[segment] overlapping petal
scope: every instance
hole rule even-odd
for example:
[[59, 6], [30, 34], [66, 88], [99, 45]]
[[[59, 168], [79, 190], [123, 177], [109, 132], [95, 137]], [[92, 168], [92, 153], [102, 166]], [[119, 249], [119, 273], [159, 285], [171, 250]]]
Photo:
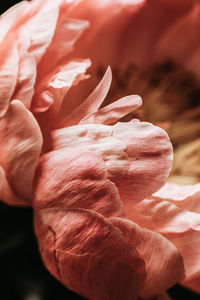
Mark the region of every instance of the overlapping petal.
[[141, 226], [145, 227], [153, 231], [160, 233], [174, 244], [179, 250], [183, 256], [185, 269], [186, 273], [186, 279], [194, 278], [199, 275], [200, 267], [199, 263], [200, 259], [200, 215], [183, 209], [183, 208], [178, 207], [170, 202], [164, 200], [160, 201], [153, 197], [150, 199], [144, 200], [134, 207], [131, 211], [127, 211], [127, 217], [137, 223]]
[[[10, 103], [9, 108], [5, 116], [0, 119], [0, 145], [1, 149], [0, 164], [6, 172], [6, 176], [14, 190], [19, 195], [25, 198], [30, 200], [32, 195], [32, 187], [33, 179], [41, 150], [42, 143], [42, 139], [40, 129], [36, 121], [33, 116], [25, 107], [20, 101], [15, 100]], [[16, 206], [18, 203], [16, 200]]]
[[77, 150], [75, 149], [62, 149], [64, 150], [51, 151], [50, 153], [46, 154], [41, 157], [35, 180], [34, 195], [34, 209], [55, 208], [85, 208], [94, 210], [107, 217], [114, 215], [123, 215], [123, 206], [119, 196], [118, 191], [114, 184], [107, 178], [107, 171], [104, 161], [98, 156], [91, 152]]
[[96, 300], [105, 299], [121, 299], [125, 297], [130, 300], [137, 299], [139, 291], [138, 279], [141, 287], [144, 283], [145, 275], [144, 263], [134, 246], [127, 242], [120, 230], [114, 227], [112, 223], [93, 211], [84, 209], [66, 210], [44, 210], [36, 213], [35, 218], [35, 228], [42, 256], [45, 264], [52, 274], [71, 289], [77, 292], [87, 298]]
[[114, 126], [110, 126], [98, 124], [85, 124], [58, 129], [52, 132], [53, 146], [54, 149], [61, 149], [69, 147], [73, 149], [93, 151], [102, 157], [108, 170], [109, 178], [115, 183], [119, 190], [120, 196], [123, 202], [126, 202], [126, 206], [130, 205], [134, 202], [140, 201], [149, 196], [160, 188], [165, 182], [171, 168], [172, 158], [172, 148], [166, 133], [161, 129], [148, 123], [136, 121], [125, 123], [118, 123]]

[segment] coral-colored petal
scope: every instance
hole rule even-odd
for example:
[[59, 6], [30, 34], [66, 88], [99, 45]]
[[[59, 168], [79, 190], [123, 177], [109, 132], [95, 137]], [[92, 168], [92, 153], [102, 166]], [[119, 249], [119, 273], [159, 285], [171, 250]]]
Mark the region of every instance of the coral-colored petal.
[[[55, 32], [52, 40], [38, 67], [38, 78], [40, 79], [48, 74], [61, 61], [65, 60], [74, 47], [74, 45], [77, 40], [88, 27], [89, 26], [89, 22], [85, 20], [75, 19], [68, 18], [66, 14], [63, 10], [61, 6]], [[62, 4], [66, 4], [63, 0]]]
[[129, 205], [131, 206], [133, 202], [140, 201], [149, 196], [163, 186], [170, 172], [172, 163], [172, 147], [165, 131], [149, 123], [132, 121], [127, 123], [118, 123], [113, 126], [113, 137], [119, 140], [126, 145], [126, 154], [129, 159], [129, 167], [124, 177], [114, 181], [119, 190], [120, 196], [124, 203], [126, 203], [125, 209], [129, 210]]
[[4, 169], [0, 167], [0, 199], [4, 202], [9, 205], [20, 205], [25, 206], [28, 204], [26, 200], [25, 200], [21, 197], [19, 197], [15, 194], [10, 185], [7, 179], [6, 180], [6, 175]]
[[164, 292], [169, 288], [179, 281], [184, 278], [184, 272], [183, 261], [182, 257], [176, 247], [161, 235], [157, 233], [151, 231], [140, 227], [136, 224], [128, 220], [123, 219], [114, 217], [116, 218], [110, 218], [110, 219], [115, 227], [120, 229], [127, 241], [135, 246], [141, 257], [144, 259], [147, 276], [144, 287], [141, 291], [142, 298], [148, 299]]
[[85, 208], [94, 210], [99, 212], [105, 216], [121, 215], [123, 211], [123, 206], [120, 200], [117, 189], [114, 184], [107, 179], [107, 173], [104, 161], [92, 152], [81, 151], [71, 148], [62, 150], [53, 151], [42, 156], [39, 165], [36, 175], [36, 180], [34, 192], [34, 206], [36, 209], [40, 209], [52, 207], [67, 208]]
[[31, 10], [31, 6], [37, 6], [37, 2], [40, 6], [40, 8], [35, 15], [25, 21], [24, 25], [26, 29], [29, 33], [31, 38], [31, 45], [29, 51], [35, 58], [37, 63], [38, 63], [46, 51], [53, 37], [56, 27], [58, 17], [60, 0], [55, 1], [53, 0], [46, 0], [44, 1], [33, 1], [30, 6]]
[[19, 41], [18, 39], [19, 45], [19, 69], [17, 79], [16, 87], [14, 93], [12, 97], [13, 99], [17, 99], [23, 102], [26, 107], [26, 108], [30, 109], [31, 105], [31, 101], [34, 93], [34, 88], [36, 77], [36, 62], [34, 56], [30, 53], [28, 51], [30, 44], [29, 36], [26, 30], [24, 28], [21, 33], [22, 33], [21, 40]]
[[184, 281], [180, 283], [187, 288], [191, 289], [191, 290], [195, 291], [195, 292], [200, 294], [200, 271], [199, 274], [193, 279], [188, 280], [184, 280]]
[[105, 162], [108, 172], [108, 176], [118, 187], [121, 198], [126, 205], [125, 209], [129, 210], [129, 205], [136, 201], [140, 201], [149, 196], [163, 186], [171, 168], [172, 160], [172, 148], [167, 135], [163, 130], [151, 124], [137, 121], [127, 123], [118, 123], [113, 126], [109, 126], [97, 124], [86, 124], [68, 127], [62, 129], [56, 130], [52, 132], [53, 148], [58, 149], [69, 147], [76, 149], [93, 151], [101, 156]]
[[18, 72], [18, 66], [19, 56], [16, 43], [13, 36], [9, 35], [11, 36], [5, 38], [1, 44], [0, 47], [0, 80], [1, 84], [0, 93], [0, 117], [2, 117], [6, 112], [8, 108], [10, 100], [15, 88]]
[[199, 273], [200, 269], [199, 260], [200, 262], [200, 215], [196, 213], [190, 212], [176, 206], [168, 201], [159, 201], [155, 199], [148, 199], [142, 201], [131, 210], [127, 211], [127, 217], [140, 225], [160, 233], [173, 243], [179, 250], [183, 256], [185, 269], [186, 273], [186, 279], [193, 278]]
[[[114, 227], [112, 223], [100, 215], [90, 210], [77, 209], [75, 210], [59, 210], [53, 209], [36, 212], [35, 217], [35, 228], [42, 256], [47, 267], [57, 278], [71, 289], [90, 299], [121, 299], [121, 295], [127, 295], [127, 299], [135, 299], [138, 292], [138, 281], [135, 285], [136, 273], [139, 277], [140, 285], [144, 284], [145, 275], [144, 264], [137, 251], [134, 246], [127, 242], [120, 230]], [[131, 290], [130, 283], [133, 285]], [[130, 277], [128, 281], [127, 275]]]
[[199, 39], [200, 23], [200, 6], [198, 2], [191, 11], [189, 11], [187, 15], [180, 18], [179, 22], [176, 22], [172, 28], [164, 34], [162, 38], [159, 42], [156, 49], [156, 55], [161, 56], [170, 57], [179, 62], [187, 65], [187, 62], [190, 58], [195, 50], [200, 47]]
[[104, 100], [109, 90], [111, 83], [112, 77], [112, 73], [110, 68], [109, 66], [104, 76], [98, 85], [94, 90], [83, 103], [76, 108], [69, 116], [62, 121], [62, 126], [71, 126], [76, 124], [80, 122], [82, 118], [89, 114], [96, 112]]
[[32, 115], [25, 107], [20, 101], [15, 100], [10, 103], [9, 108], [5, 116], [0, 119], [0, 145], [1, 149], [0, 164], [6, 172], [7, 177], [11, 185], [15, 190], [18, 194], [26, 198], [30, 198], [32, 193], [32, 183], [34, 175], [41, 149], [42, 143], [42, 139], [40, 130], [38, 125], [36, 121]]
[[50, 106], [54, 104], [53, 110], [58, 113], [64, 97], [69, 89], [80, 81], [89, 77], [85, 73], [87, 69], [90, 65], [90, 60], [86, 59], [86, 60], [73, 61], [59, 65], [46, 77], [37, 85], [31, 109], [35, 112], [43, 112], [49, 109]]
[[95, 113], [90, 114], [83, 118], [80, 122], [80, 124], [87, 124], [91, 123], [98, 124], [113, 124], [119, 120], [121, 118], [132, 112], [138, 108], [142, 105], [142, 101], [140, 97], [135, 95], [131, 95], [120, 99], [100, 109]]
[[190, 185], [186, 185], [182, 186], [175, 184], [171, 183], [167, 183], [166, 185], [153, 195], [153, 198], [160, 201], [166, 200], [171, 202], [178, 206], [191, 211], [198, 213], [200, 213], [200, 184]]

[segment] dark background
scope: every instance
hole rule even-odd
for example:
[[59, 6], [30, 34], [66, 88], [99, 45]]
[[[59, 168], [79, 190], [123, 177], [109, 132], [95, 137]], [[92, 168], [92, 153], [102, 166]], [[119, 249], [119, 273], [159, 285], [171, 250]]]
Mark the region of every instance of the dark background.
[[[68, 290], [49, 274], [49, 272], [44, 267], [39, 254], [37, 244], [33, 230], [32, 211], [30, 208], [22, 208], [10, 207], [0, 202], [0, 300], [62, 300], [73, 299], [77, 300], [84, 299]], [[169, 293], [173, 300], [188, 299], [194, 300], [200, 298], [198, 295], [177, 285], [170, 289]], [[1, 1], [0, 6], [0, 14], [19, 1]]]

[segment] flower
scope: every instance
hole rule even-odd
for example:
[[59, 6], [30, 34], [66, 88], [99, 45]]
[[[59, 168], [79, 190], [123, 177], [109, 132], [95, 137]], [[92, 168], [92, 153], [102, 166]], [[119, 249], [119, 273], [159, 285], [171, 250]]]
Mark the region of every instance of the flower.
[[[132, 94], [136, 91], [151, 98], [155, 91], [149, 88], [147, 94], [143, 88], [147, 81], [141, 79], [147, 67], [151, 70], [151, 64], [167, 55], [171, 41], [176, 41], [176, 30], [169, 34], [172, 24], [180, 33], [188, 23], [196, 29], [196, 11], [199, 5], [196, 1], [173, 2], [153, 0], [145, 1], [97, 1], [85, 0], [71, 1], [36, 0], [29, 2], [22, 2], [1, 16], [0, 49], [1, 53], [0, 72], [2, 86], [0, 92], [0, 138], [1, 148], [0, 169], [1, 175], [0, 196], [3, 201], [12, 205], [32, 205], [35, 216], [35, 230], [42, 258], [49, 271], [67, 287], [89, 299], [149, 299], [155, 297], [165, 299], [167, 289], [179, 282], [198, 291], [200, 246], [199, 184], [182, 187], [165, 183], [172, 166], [172, 147], [167, 134], [160, 126], [167, 127], [166, 122], [173, 123], [168, 114], [166, 119], [156, 120], [160, 127], [134, 119], [127, 121], [127, 115], [145, 115], [149, 105], [148, 97], [144, 100], [144, 111], [139, 108], [142, 102], [140, 97]], [[102, 74], [101, 63], [109, 65], [114, 69], [114, 85], [111, 85], [112, 75], [110, 66], [100, 81], [96, 78]], [[188, 52], [176, 45], [177, 60]], [[132, 72], [133, 62], [139, 67], [136, 76]], [[138, 90], [130, 85], [123, 85], [129, 80], [138, 86]], [[196, 42], [196, 30], [193, 37], [188, 30], [188, 38]], [[91, 80], [86, 72], [92, 61]], [[162, 83], [164, 92], [169, 83], [168, 79]], [[160, 26], [151, 22], [154, 17], [158, 18]], [[130, 36], [140, 43], [129, 43]], [[130, 95], [122, 98], [122, 90]], [[167, 20], [161, 16], [169, 12]], [[181, 67], [192, 68], [192, 63]], [[90, 88], [98, 83], [92, 92]]]

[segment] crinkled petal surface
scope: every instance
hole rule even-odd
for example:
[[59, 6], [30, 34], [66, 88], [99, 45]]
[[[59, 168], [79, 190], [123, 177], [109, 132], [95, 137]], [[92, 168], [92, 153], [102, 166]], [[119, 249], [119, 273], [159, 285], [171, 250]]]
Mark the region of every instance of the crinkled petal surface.
[[200, 184], [190, 185], [186, 185], [182, 186], [175, 184], [171, 183], [167, 183], [157, 192], [153, 195], [153, 199], [154, 198], [161, 201], [165, 200], [169, 201], [177, 206], [181, 207], [188, 210], [198, 213], [200, 213]]
[[199, 263], [200, 259], [200, 215], [183, 209], [183, 208], [178, 207], [170, 202], [164, 200], [160, 201], [156, 199], [152, 198], [150, 199], [144, 200], [137, 205], [131, 210], [127, 211], [127, 217], [140, 225], [149, 229], [160, 233], [174, 244], [178, 248], [182, 255], [184, 260], [184, 265], [186, 273], [186, 279], [195, 278], [193, 277], [199, 276], [200, 267]]
[[96, 300], [105, 299], [111, 300], [130, 299], [137, 299], [138, 295], [138, 277], [140, 285], [144, 285], [145, 275], [144, 263], [135, 247], [127, 242], [120, 230], [114, 227], [112, 223], [104, 218], [103, 216], [92, 211], [83, 209], [65, 210], [53, 210], [36, 211], [35, 216], [35, 228], [42, 256], [45, 264], [52, 274], [55, 276], [69, 288], [82, 295], [87, 298]]
[[11, 185], [16, 192], [23, 197], [30, 199], [32, 194], [32, 187], [33, 179], [35, 171], [38, 161], [41, 149], [42, 143], [42, 138], [40, 130], [38, 124], [33, 116], [25, 107], [20, 101], [15, 100], [10, 103], [9, 108], [5, 116], [0, 119], [0, 143], [1, 151], [0, 164], [6, 172], [6, 176]]
[[38, 167], [35, 179], [34, 198], [34, 209], [55, 208], [85, 208], [94, 210], [101, 213], [105, 216], [120, 215], [123, 213], [123, 206], [119, 196], [118, 191], [114, 184], [107, 178], [107, 171], [104, 161], [97, 155], [92, 152], [81, 151], [76, 149], [70, 148], [72, 149], [67, 149], [52, 151], [49, 153], [42, 156]]
[[135, 121], [125, 123], [118, 123], [113, 126], [109, 126], [98, 124], [85, 124], [58, 129], [52, 132], [53, 149], [60, 149], [70, 147], [75, 149], [92, 151], [100, 155], [105, 162], [110, 180], [114, 182], [119, 190], [120, 196], [124, 203], [126, 203], [125, 207], [128, 211], [130, 205], [134, 202], [140, 201], [162, 187], [165, 182], [171, 168], [172, 160], [172, 148], [167, 135], [163, 130], [149, 123]]
[[16, 85], [18, 72], [18, 68], [19, 56], [16, 43], [15, 44], [15, 40], [13, 36], [8, 36], [10, 37], [6, 37], [1, 43], [0, 46], [0, 80], [1, 84], [0, 95], [0, 117], [1, 117], [5, 114], [7, 110], [13, 93]]
[[144, 259], [147, 275], [147, 277], [143, 288], [140, 293], [143, 299], [149, 299], [157, 295], [165, 292], [169, 288], [179, 281], [184, 278], [184, 270], [183, 261], [182, 257], [177, 248], [161, 235], [157, 233], [140, 227], [136, 224], [128, 220], [114, 217], [116, 218], [109, 218], [113, 223], [115, 227], [119, 228], [128, 242], [133, 244], [136, 248], [140, 255]]

